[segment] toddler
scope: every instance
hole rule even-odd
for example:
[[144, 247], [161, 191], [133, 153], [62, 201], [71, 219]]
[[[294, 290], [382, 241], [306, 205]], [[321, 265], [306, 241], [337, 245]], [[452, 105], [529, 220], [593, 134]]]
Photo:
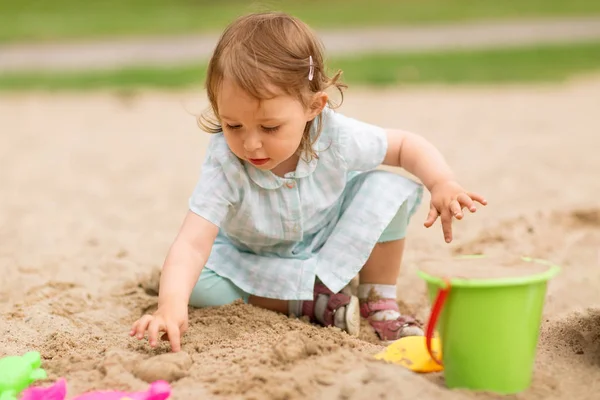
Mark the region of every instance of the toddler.
[[[206, 86], [211, 111], [199, 119], [200, 125], [212, 135], [198, 183], [189, 200], [189, 210], [163, 264], [157, 312], [144, 316], [133, 324], [130, 335], [142, 339], [147, 331], [150, 345], [156, 346], [159, 335], [170, 341], [172, 350], [179, 352], [181, 337], [188, 327], [188, 306], [203, 307], [224, 305], [239, 299], [256, 306], [298, 317], [305, 316], [324, 326], [336, 326], [351, 335], [358, 335], [361, 316], [367, 319], [382, 341], [392, 341], [408, 335], [423, 335], [422, 327], [410, 316], [400, 314], [396, 299], [396, 283], [403, 253], [407, 224], [421, 201], [423, 186], [431, 192], [431, 206], [424, 226], [429, 227], [440, 217], [446, 242], [452, 241], [452, 218], [462, 219], [464, 207], [474, 213], [476, 203], [487, 204], [481, 195], [464, 191], [438, 151], [422, 137], [406, 131], [378, 127], [337, 113], [326, 92], [329, 88], [344, 91], [339, 72], [330, 78], [325, 70], [323, 49], [313, 31], [298, 19], [282, 13], [258, 13], [238, 18], [224, 31], [208, 64]], [[393, 173], [377, 169], [381, 164], [403, 168], [421, 180], [422, 184]], [[346, 287], [357, 274], [360, 280], [356, 297]]]

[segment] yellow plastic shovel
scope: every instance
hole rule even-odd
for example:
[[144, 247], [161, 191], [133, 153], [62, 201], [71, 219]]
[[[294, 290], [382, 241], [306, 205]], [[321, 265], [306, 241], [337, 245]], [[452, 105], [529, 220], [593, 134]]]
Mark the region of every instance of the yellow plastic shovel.
[[[425, 336], [408, 336], [395, 341], [381, 352], [375, 355], [376, 359], [400, 365], [418, 373], [437, 372], [443, 370], [443, 367], [433, 359], [428, 350]], [[434, 358], [441, 359], [441, 342], [438, 336], [431, 338], [431, 348]]]

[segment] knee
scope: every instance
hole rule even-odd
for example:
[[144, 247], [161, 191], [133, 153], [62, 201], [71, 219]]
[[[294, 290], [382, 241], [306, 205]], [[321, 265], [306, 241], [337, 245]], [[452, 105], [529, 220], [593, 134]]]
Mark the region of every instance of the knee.
[[408, 205], [406, 200], [398, 210], [393, 218], [383, 232], [380, 237], [378, 241], [379, 243], [386, 242], [403, 239], [405, 238], [408, 225], [410, 217], [408, 210]]
[[190, 296], [189, 303], [190, 306], [200, 308], [220, 306], [233, 303], [235, 301], [241, 299], [247, 304], [249, 295], [239, 288], [232, 282], [228, 279], [220, 276], [212, 271], [205, 268], [203, 271]]
[[213, 290], [204, 290], [200, 288], [195, 287], [190, 297], [189, 302], [190, 306], [198, 308], [202, 308], [220, 306], [232, 303], [236, 299], [231, 299], [231, 301], [227, 301], [230, 299], [225, 299], [222, 295], [217, 292]]

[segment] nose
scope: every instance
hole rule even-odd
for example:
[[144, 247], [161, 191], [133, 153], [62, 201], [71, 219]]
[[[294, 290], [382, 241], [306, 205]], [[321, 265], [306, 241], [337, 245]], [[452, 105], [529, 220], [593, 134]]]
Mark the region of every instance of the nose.
[[243, 145], [245, 150], [249, 153], [250, 153], [254, 152], [262, 147], [262, 143], [258, 134], [253, 132], [249, 132], [244, 139]]

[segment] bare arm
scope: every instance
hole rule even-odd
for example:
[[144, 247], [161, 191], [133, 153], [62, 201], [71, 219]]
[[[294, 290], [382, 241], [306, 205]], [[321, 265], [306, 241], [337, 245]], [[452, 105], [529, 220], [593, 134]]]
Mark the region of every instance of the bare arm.
[[163, 339], [168, 339], [171, 343], [172, 350], [176, 352], [181, 348], [181, 336], [187, 329], [188, 323], [187, 308], [190, 295], [208, 258], [218, 231], [218, 227], [192, 212], [188, 211], [181, 228], [169, 251], [164, 264], [160, 282], [158, 309], [153, 315], [144, 315], [133, 324], [130, 335], [142, 340], [147, 330], [149, 343], [152, 347], [156, 346], [159, 333], [164, 331]]
[[444, 237], [447, 243], [452, 242], [452, 218], [463, 219], [462, 209], [467, 208], [471, 213], [477, 210], [474, 200], [485, 206], [488, 202], [479, 194], [465, 191], [456, 181], [453, 173], [442, 155], [432, 144], [422, 137], [414, 133], [398, 130], [387, 130], [388, 147], [383, 164], [402, 168], [419, 178], [431, 193], [430, 211], [424, 225], [430, 228], [439, 216], [441, 220]]
[[181, 228], [165, 259], [160, 282], [159, 307], [165, 303], [176, 304], [188, 304], [190, 295], [208, 258], [218, 232], [218, 227], [212, 223], [192, 212], [188, 211]]
[[448, 180], [455, 180], [454, 175], [442, 155], [432, 144], [422, 137], [416, 134], [410, 132], [398, 130], [387, 130], [388, 148], [383, 164], [402, 168], [419, 178], [430, 191], [437, 182]]

